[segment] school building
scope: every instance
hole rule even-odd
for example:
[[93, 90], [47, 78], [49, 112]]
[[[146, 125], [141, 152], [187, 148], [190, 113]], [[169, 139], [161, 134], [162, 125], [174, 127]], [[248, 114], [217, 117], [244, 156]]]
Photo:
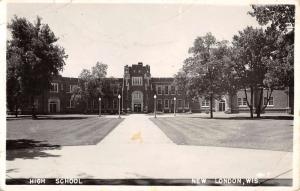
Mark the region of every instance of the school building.
[[[122, 112], [133, 113], [145, 113], [154, 112], [155, 102], [157, 111], [167, 113], [174, 112], [174, 108], [178, 112], [208, 112], [210, 104], [209, 100], [201, 98], [195, 99], [187, 98], [184, 93], [173, 84], [174, 78], [157, 78], [151, 76], [150, 67], [140, 62], [129, 66], [124, 66], [124, 78], [104, 78], [109, 86], [101, 99], [101, 113], [118, 113], [119, 106]], [[83, 113], [83, 106], [75, 102], [72, 98], [72, 89], [78, 85], [78, 78], [73, 78], [58, 76], [51, 82], [51, 89], [40, 96], [35, 100], [35, 105], [37, 113], [45, 114], [56, 113]], [[213, 107], [215, 112], [237, 113], [240, 112], [249, 112], [244, 91], [239, 91], [234, 95], [225, 95], [219, 100], [214, 100]], [[280, 90], [274, 90], [265, 111], [268, 112], [290, 112], [293, 105], [293, 93], [287, 88]], [[99, 98], [95, 98], [88, 101], [88, 113], [99, 113]], [[266, 101], [266, 92], [263, 93], [265, 98], [262, 102]], [[120, 100], [118, 97], [120, 94]], [[156, 100], [154, 97], [156, 94]]]

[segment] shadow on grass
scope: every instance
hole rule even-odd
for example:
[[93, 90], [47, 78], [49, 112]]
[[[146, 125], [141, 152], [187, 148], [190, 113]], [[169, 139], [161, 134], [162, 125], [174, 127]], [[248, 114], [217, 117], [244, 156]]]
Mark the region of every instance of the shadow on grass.
[[28, 119], [32, 119], [32, 117], [30, 116], [17, 116], [19, 117], [11, 116], [7, 116], [6, 119], [8, 121], [15, 120]]
[[[89, 117], [77, 116], [37, 116], [37, 118], [33, 120], [77, 120], [86, 119]], [[7, 117], [6, 120], [8, 121], [15, 120], [28, 119], [32, 119], [32, 117], [30, 116], [21, 116], [17, 118], [13, 117]]]
[[279, 120], [292, 120], [295, 118], [292, 116], [263, 116], [259, 118], [253, 117], [255, 118], [245, 117], [241, 117], [237, 116], [233, 117], [212, 117], [214, 118], [206, 117], [198, 116], [194, 116], [189, 118], [195, 118], [210, 119], [214, 119], [231, 120], [262, 120], [266, 119]]
[[14, 160], [18, 158], [27, 159], [33, 159], [37, 157], [58, 157], [61, 155], [55, 155], [45, 152], [48, 150], [60, 149], [61, 145], [53, 145], [46, 143], [42, 141], [37, 141], [30, 139], [18, 139], [16, 140], [7, 140], [6, 143], [6, 160]]
[[77, 120], [86, 119], [89, 117], [75, 116], [41, 116], [36, 119], [37, 120]]

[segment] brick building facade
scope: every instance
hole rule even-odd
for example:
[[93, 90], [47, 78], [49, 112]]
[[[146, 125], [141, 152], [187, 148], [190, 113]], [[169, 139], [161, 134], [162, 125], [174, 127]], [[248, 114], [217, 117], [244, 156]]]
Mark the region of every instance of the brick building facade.
[[[143, 63], [139, 63], [131, 66], [126, 65], [124, 68], [124, 78], [104, 78], [109, 86], [101, 99], [101, 111], [104, 113], [118, 113], [119, 103], [122, 112], [146, 113], [154, 111], [154, 103], [155, 105], [154, 95], [156, 95], [156, 105], [157, 111], [167, 113], [174, 112], [174, 104], [175, 102], [176, 112], [208, 112], [210, 104], [208, 100], [200, 98], [198, 99], [187, 99], [184, 95], [173, 83], [174, 78], [156, 78], [151, 76], [149, 65], [143, 65]], [[37, 112], [45, 114], [50, 113], [83, 113], [83, 106], [72, 101], [72, 90], [78, 83], [78, 78], [72, 78], [57, 76], [52, 82], [51, 90], [44, 93], [35, 100], [35, 105]], [[214, 100], [213, 106], [214, 111], [221, 112], [235, 113], [240, 112], [249, 112], [245, 98], [244, 91], [239, 91], [234, 95], [224, 95], [221, 100]], [[266, 109], [266, 112], [289, 112], [292, 107], [293, 101], [293, 96], [287, 88], [283, 90], [275, 90]], [[88, 102], [88, 113], [99, 113], [99, 100], [96, 98]], [[120, 103], [117, 95], [121, 96]], [[174, 102], [174, 97], [177, 100]]]

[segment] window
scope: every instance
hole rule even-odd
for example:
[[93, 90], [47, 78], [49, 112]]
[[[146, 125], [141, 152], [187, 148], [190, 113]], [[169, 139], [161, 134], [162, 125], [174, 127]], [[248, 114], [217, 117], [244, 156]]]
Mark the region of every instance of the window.
[[181, 95], [182, 93], [182, 88], [177, 87], [177, 95]]
[[164, 106], [165, 108], [169, 108], [169, 100], [164, 100]]
[[162, 101], [163, 100], [159, 99], [157, 101], [157, 110], [160, 111], [162, 110]]
[[171, 86], [171, 94], [174, 95], [175, 93], [175, 86]]
[[174, 108], [174, 100], [172, 99], [168, 102], [170, 102], [170, 107], [173, 108]]
[[185, 104], [185, 108], [189, 108], [189, 101], [185, 101], [184, 104]]
[[180, 108], [182, 107], [182, 100], [180, 99], [178, 99], [177, 103], [177, 107]]
[[94, 109], [96, 109], [100, 106], [97, 105], [97, 101], [96, 100], [92, 100], [92, 104]]
[[142, 86], [143, 84], [142, 77], [132, 77], [132, 85], [135, 86]]
[[69, 85], [69, 93], [72, 93], [73, 91], [77, 86], [78, 85]]
[[61, 83], [61, 91], [63, 91], [64, 87], [63, 83], [62, 85]]
[[266, 105], [267, 104], [267, 106], [274, 106], [274, 101], [273, 97], [270, 97], [269, 102], [267, 103], [267, 97], [264, 97], [264, 105]]
[[113, 95], [117, 95], [118, 93], [118, 88], [119, 87], [115, 86], [113, 88]]
[[168, 94], [169, 93], [169, 89], [167, 85], [165, 87], [165, 94]]
[[58, 92], [58, 83], [51, 83], [50, 93], [51, 92]]
[[142, 93], [138, 91], [137, 91], [133, 93], [133, 99], [142, 99]]
[[247, 106], [247, 99], [245, 98], [238, 98], [238, 106]]
[[204, 99], [203, 101], [202, 99], [202, 107], [209, 107], [210, 103], [208, 99]]
[[245, 98], [243, 98], [243, 105], [247, 105], [247, 99]]
[[242, 99], [240, 98], [238, 98], [238, 106], [241, 106], [242, 104]]
[[162, 94], [162, 90], [161, 86], [157, 86], [157, 94], [160, 95]]

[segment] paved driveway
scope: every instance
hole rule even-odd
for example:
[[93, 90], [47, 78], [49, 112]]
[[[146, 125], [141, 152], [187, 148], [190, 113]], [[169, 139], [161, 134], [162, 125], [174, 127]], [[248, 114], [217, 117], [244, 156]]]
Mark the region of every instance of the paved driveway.
[[32, 159], [17, 159], [13, 161], [7, 161], [7, 178], [47, 177], [48, 178], [66, 177], [79, 178], [95, 178], [99, 179], [106, 178], [199, 178], [203, 177], [210, 178], [220, 177], [227, 178], [241, 177], [274, 178], [272, 177], [288, 178], [292, 178], [292, 153], [288, 152], [232, 148], [216, 147], [176, 145], [153, 123], [149, 120], [149, 116], [141, 114], [125, 116], [123, 121], [107, 136], [98, 145], [80, 146], [64, 146], [57, 150], [46, 150], [50, 157], [43, 157]]

